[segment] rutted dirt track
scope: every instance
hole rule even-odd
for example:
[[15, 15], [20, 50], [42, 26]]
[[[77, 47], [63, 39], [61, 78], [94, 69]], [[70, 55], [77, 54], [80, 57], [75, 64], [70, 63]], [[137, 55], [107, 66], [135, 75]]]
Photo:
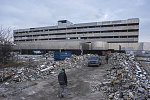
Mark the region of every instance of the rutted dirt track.
[[[81, 68], [73, 70], [67, 71], [66, 72], [66, 73], [68, 77], [68, 86], [67, 95], [63, 98], [60, 99], [62, 100], [107, 100], [107, 98], [103, 92], [101, 91], [92, 92], [92, 85], [95, 85], [103, 81], [103, 75], [105, 74], [105, 70], [109, 65], [106, 64], [105, 66], [104, 64], [98, 67], [87, 67], [85, 66]], [[22, 87], [22, 90], [19, 94], [11, 94], [7, 100], [59, 100], [60, 98], [58, 97], [59, 87], [57, 79], [57, 73], [55, 76], [51, 76], [49, 79], [45, 80], [37, 80], [33, 82], [28, 82], [24, 83], [24, 86], [17, 84]], [[3, 100], [5, 100], [4, 97]]]

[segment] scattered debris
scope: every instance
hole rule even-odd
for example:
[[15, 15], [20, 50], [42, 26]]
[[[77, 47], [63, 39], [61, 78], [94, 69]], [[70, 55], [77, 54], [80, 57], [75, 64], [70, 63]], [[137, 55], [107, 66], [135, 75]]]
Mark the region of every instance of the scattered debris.
[[[91, 86], [91, 93], [93, 93], [97, 91], [101, 91], [105, 93], [108, 97], [109, 99], [118, 100], [122, 100], [126, 99], [133, 100], [144, 100], [148, 98], [150, 98], [150, 77], [149, 75], [135, 58], [133, 55], [126, 54], [120, 53], [112, 53], [114, 54], [109, 54], [109, 58], [108, 63], [111, 67], [106, 70], [105, 80], [102, 82], [95, 85], [95, 84]], [[11, 94], [18, 93], [27, 87], [22, 86], [19, 88], [14, 89], [13, 84], [21, 83], [26, 82], [31, 82], [31, 86], [30, 84], [27, 85], [31, 87], [36, 80], [52, 78], [50, 77], [57, 75], [57, 73], [59, 73], [60, 68], [65, 68], [67, 72], [68, 71], [75, 69], [79, 69], [85, 66], [87, 62], [89, 57], [94, 55], [90, 54], [83, 55], [81, 56], [73, 55], [69, 58], [67, 58], [64, 60], [56, 61], [52, 58], [53, 54], [49, 55], [47, 54], [43, 56], [19, 56], [19, 59], [25, 64], [18, 66], [20, 67], [9, 67], [0, 69], [0, 89], [1, 97], [7, 98], [8, 94]], [[31, 91], [33, 95], [36, 92], [32, 91]], [[21, 97], [22, 100], [26, 99], [24, 98], [26, 97]]]
[[145, 100], [150, 97], [149, 96], [150, 94], [149, 95], [150, 88], [148, 88], [150, 85], [150, 83], [149, 76], [141, 65], [136, 61], [134, 56], [133, 55], [129, 55], [121, 53], [116, 53], [108, 55], [110, 56], [109, 61], [112, 66], [110, 69], [107, 69], [106, 77], [105, 81], [107, 82], [100, 83], [100, 84], [94, 87], [99, 88], [94, 90], [102, 90], [109, 98], [110, 99], [117, 100], [121, 100], [121, 98], [126, 100]]
[[[68, 69], [74, 68], [78, 68], [82, 66], [80, 65], [83, 65], [83, 60], [84, 62], [86, 58], [87, 60], [90, 55], [79, 56], [73, 55], [69, 58], [64, 59], [66, 60], [61, 61], [57, 61], [51, 60], [40, 63], [41, 64], [33, 67], [32, 66], [16, 67], [17, 68], [10, 67], [4, 68], [4, 69], [0, 71], [0, 82], [3, 82], [8, 80], [9, 79], [16, 82], [21, 82], [29, 80], [33, 81], [39, 78], [43, 78], [42, 79], [49, 77], [47, 76], [53, 74], [57, 73], [60, 68], [65, 67], [66, 71]], [[25, 57], [19, 57], [22, 59], [26, 59], [28, 61], [27, 59], [29, 59], [29, 61], [33, 61], [32, 60], [36, 61], [40, 61], [41, 57], [42, 56], [39, 56], [36, 58], [32, 56], [26, 57], [28, 56], [23, 56]]]

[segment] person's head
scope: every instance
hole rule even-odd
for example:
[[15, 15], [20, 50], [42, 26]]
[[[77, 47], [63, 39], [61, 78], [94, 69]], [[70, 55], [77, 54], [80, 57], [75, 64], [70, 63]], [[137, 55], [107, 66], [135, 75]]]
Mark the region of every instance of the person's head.
[[65, 73], [65, 67], [63, 66], [62, 65], [61, 69], [64, 70]]
[[62, 69], [61, 68], [60, 73], [64, 73], [64, 70]]
[[61, 68], [60, 72], [65, 72], [65, 68], [63, 66], [62, 69]]
[[62, 69], [65, 73], [65, 69], [63, 68]]

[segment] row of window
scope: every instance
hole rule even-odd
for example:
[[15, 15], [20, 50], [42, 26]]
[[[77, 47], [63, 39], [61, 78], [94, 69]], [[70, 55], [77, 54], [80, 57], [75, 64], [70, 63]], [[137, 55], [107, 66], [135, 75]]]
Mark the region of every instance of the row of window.
[[18, 37], [26, 37], [39, 36], [45, 36], [58, 35], [66, 35], [77, 34], [81, 34], [94, 33], [107, 33], [120, 32], [138, 32], [138, 29], [132, 29], [130, 30], [115, 30], [101, 31], [94, 31], [82, 32], [78, 32], [64, 33], [59, 33], [45, 34], [40, 34], [30, 35], [18, 36], [14, 36], [15, 38]]
[[102, 36], [88, 37], [78, 37], [64, 38], [51, 38], [37, 39], [33, 39], [19, 40], [14, 40], [17, 41], [31, 41], [44, 40], [64, 40], [77, 39], [95, 39], [108, 38], [138, 38], [138, 35], [133, 35], [131, 36]]
[[18, 33], [23, 33], [36, 32], [42, 32], [51, 31], [64, 30], [78, 29], [91, 28], [95, 28], [108, 27], [112, 27], [125, 26], [130, 26], [139, 25], [139, 23], [130, 23], [126, 24], [117, 24], [105, 25], [91, 26], [87, 26], [77, 27], [63, 28], [50, 29], [38, 30], [33, 30], [37, 28], [30, 28], [30, 31], [16, 32], [15, 31], [16, 35]]

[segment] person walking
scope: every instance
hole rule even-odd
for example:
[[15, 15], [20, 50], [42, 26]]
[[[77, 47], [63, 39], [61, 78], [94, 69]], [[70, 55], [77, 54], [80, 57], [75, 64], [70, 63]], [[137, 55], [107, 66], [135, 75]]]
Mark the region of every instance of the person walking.
[[106, 60], [106, 64], [108, 64], [108, 58], [109, 60], [108, 55], [107, 53], [105, 59]]
[[65, 72], [65, 69], [63, 67], [60, 71], [59, 75], [58, 76], [58, 80], [60, 87], [60, 97], [64, 97], [65, 93], [66, 95], [67, 89], [67, 76]]

